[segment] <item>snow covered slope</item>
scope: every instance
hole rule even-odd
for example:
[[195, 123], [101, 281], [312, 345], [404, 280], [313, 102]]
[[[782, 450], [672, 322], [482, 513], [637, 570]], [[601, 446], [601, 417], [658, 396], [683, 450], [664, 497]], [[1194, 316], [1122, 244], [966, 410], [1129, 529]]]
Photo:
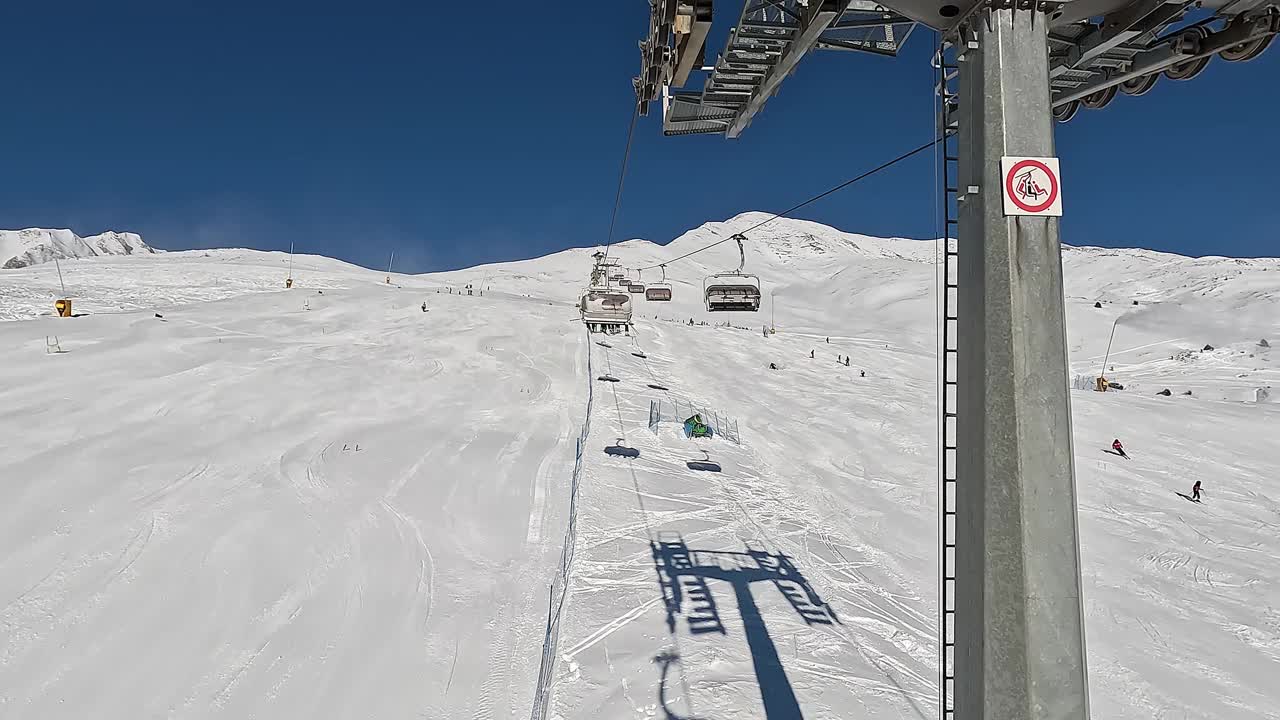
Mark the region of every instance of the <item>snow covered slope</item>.
[[57, 259], [79, 258], [118, 255], [151, 254], [159, 252], [146, 244], [138, 234], [111, 231], [81, 238], [68, 229], [51, 230], [30, 228], [16, 231], [0, 230], [0, 268], [8, 269], [25, 267]]
[[[325, 288], [251, 294], [152, 311], [1, 324], [0, 470], [6, 502], [0, 504], [0, 718], [305, 718], [509, 716], [528, 712], [545, 618], [545, 598], [560, 551], [573, 453], [565, 445], [584, 404], [584, 336], [564, 305], [443, 296], [379, 286], [368, 272], [349, 271], [341, 288], [330, 274]], [[172, 258], [102, 275], [123, 280], [121, 290], [138, 293]], [[238, 266], [209, 262], [202, 283], [212, 297]], [[45, 355], [46, 334], [58, 335], [64, 354]], [[174, 268], [188, 286], [198, 281], [181, 258]]]
[[[56, 277], [45, 266], [0, 272], [0, 316], [22, 321], [0, 323], [0, 488], [0, 718], [525, 717], [543, 702], [553, 718], [931, 718], [935, 700], [935, 331], [933, 244], [848, 235], [810, 223], [781, 221], [753, 234], [745, 268], [762, 276], [766, 300], [758, 315], [711, 316], [700, 309], [701, 276], [739, 264], [729, 243], [666, 269], [676, 300], [638, 304], [635, 337], [586, 338], [573, 306], [590, 264], [590, 249], [430, 276], [385, 276], [324, 258], [294, 257], [294, 290], [282, 289], [287, 258], [275, 252], [219, 251], [83, 260], [63, 268], [82, 318], [48, 317]], [[1114, 323], [1111, 378], [1130, 388], [1118, 393], [1073, 392], [1092, 703], [1096, 718], [1278, 718], [1280, 661], [1280, 402], [1253, 402], [1254, 391], [1280, 381], [1280, 356], [1257, 340], [1280, 340], [1280, 261], [1181, 258], [1137, 250], [1068, 250], [1069, 340], [1075, 372], [1097, 373]], [[742, 439], [687, 440], [672, 421], [649, 427], [651, 401], [688, 402], [737, 420]], [[753, 223], [751, 215], [698, 228], [664, 248], [636, 240], [614, 248], [623, 265], [655, 264]], [[1119, 435], [1134, 458], [1126, 462], [1102, 451]], [[1179, 498], [1197, 478], [1206, 484], [1203, 505]], [[639, 450], [635, 459], [605, 454], [619, 444]], [[46, 354], [46, 337], [56, 335], [65, 354]], [[566, 540], [573, 559], [566, 579], [560, 577]], [[777, 335], [762, 336], [776, 310]]]
[[[103, 257], [62, 263], [62, 277], [75, 312], [95, 315], [153, 309], [231, 298], [250, 293], [282, 291], [291, 268], [288, 253], [233, 249], [215, 249], [164, 253], [160, 263], [157, 258]], [[57, 268], [51, 263], [18, 270], [0, 271], [0, 320], [26, 319], [53, 314], [53, 302], [62, 295]], [[292, 263], [292, 278], [314, 290], [349, 287], [358, 277], [361, 282], [373, 282], [373, 276], [363, 269], [331, 258], [295, 254]]]

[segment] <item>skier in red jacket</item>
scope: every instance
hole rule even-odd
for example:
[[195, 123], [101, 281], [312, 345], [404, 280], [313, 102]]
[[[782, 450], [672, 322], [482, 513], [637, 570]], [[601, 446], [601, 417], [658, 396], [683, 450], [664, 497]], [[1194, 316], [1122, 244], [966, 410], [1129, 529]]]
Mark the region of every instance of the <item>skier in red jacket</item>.
[[1112, 447], [1114, 452], [1115, 452], [1122, 457], [1128, 459], [1120, 440], [1118, 438], [1113, 441]]

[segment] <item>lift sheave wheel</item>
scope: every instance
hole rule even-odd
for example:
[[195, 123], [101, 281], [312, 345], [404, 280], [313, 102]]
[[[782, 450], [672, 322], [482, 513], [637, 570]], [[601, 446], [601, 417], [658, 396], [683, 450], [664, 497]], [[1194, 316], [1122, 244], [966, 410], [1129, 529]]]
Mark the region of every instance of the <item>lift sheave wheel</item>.
[[1052, 108], [1052, 115], [1057, 121], [1065, 123], [1069, 121], [1079, 112], [1081, 102], [1077, 100], [1073, 100], [1063, 105]]
[[1147, 75], [1141, 76], [1129, 79], [1121, 83], [1119, 86], [1120, 91], [1127, 95], [1134, 96], [1140, 96], [1146, 94], [1155, 86], [1160, 76], [1159, 72]]
[[1271, 34], [1222, 49], [1218, 54], [1222, 59], [1229, 62], [1244, 62], [1254, 59], [1267, 49], [1276, 36]]
[[[1204, 56], [1172, 65], [1164, 71], [1165, 76], [1172, 80], [1183, 81], [1193, 79], [1204, 71], [1210, 62], [1212, 55]], [[1208, 30], [1201, 25], [1187, 30], [1181, 34], [1180, 40], [1193, 47], [1199, 48], [1201, 43], [1208, 35]]]

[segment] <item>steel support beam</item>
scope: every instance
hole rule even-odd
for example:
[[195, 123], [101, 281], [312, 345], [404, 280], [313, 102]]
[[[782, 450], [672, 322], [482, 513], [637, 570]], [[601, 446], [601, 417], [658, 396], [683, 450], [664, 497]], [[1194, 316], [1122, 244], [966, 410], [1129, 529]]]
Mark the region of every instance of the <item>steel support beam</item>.
[[1112, 16], [1108, 16], [1103, 25], [1098, 26], [1068, 51], [1065, 67], [1074, 68], [1084, 66], [1115, 48], [1180, 17], [1185, 11], [1185, 3], [1179, 2], [1171, 3], [1164, 0], [1143, 0], [1137, 4], [1128, 7]]
[[1160, 72], [1174, 65], [1214, 55], [1225, 48], [1270, 34], [1280, 33], [1280, 15], [1259, 15], [1247, 21], [1233, 23], [1223, 30], [1212, 34], [1198, 44], [1197, 48], [1187, 48], [1175, 40], [1135, 56], [1128, 71], [1100, 78], [1069, 92], [1062, 93], [1054, 99], [1054, 105], [1059, 106], [1085, 97], [1131, 78]]
[[1042, 11], [1004, 7], [975, 11], [960, 29], [959, 96], [959, 252], [958, 415], [955, 658], [955, 720], [1085, 720], [1089, 717], [1065, 327], [1059, 220], [1051, 217], [1007, 217], [1003, 216], [1000, 162], [1002, 156], [1053, 156], [1046, 16]]
[[808, 51], [814, 47], [822, 34], [832, 22], [842, 15], [849, 4], [849, 0], [814, 0], [806, 10], [799, 30], [790, 34], [795, 38], [784, 52], [775, 66], [771, 68], [760, 88], [742, 108], [725, 133], [728, 138], [737, 138], [765, 104]]
[[703, 63], [705, 56], [705, 46], [706, 38], [712, 24], [713, 5], [710, 0], [692, 3], [691, 14], [677, 17], [678, 44], [676, 56], [677, 60], [671, 81], [672, 85], [683, 88], [691, 71]]

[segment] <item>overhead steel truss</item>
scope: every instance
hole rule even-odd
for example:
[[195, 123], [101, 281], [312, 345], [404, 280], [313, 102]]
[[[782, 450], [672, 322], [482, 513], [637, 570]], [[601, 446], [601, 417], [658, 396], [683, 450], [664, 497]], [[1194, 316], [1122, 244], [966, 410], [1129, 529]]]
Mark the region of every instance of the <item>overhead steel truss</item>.
[[[962, 0], [960, 5], [931, 0], [746, 0], [724, 49], [710, 66], [705, 66], [706, 42], [712, 19], [712, 0], [651, 0], [650, 32], [642, 44], [642, 73], [634, 82], [641, 114], [647, 114], [651, 102], [662, 100], [664, 135], [715, 133], [734, 139], [742, 133], [808, 52], [815, 49], [846, 50], [894, 57], [918, 22], [945, 32], [954, 29], [979, 3]], [[1229, 62], [1247, 61], [1260, 55], [1280, 32], [1280, 0], [1061, 0], [1036, 4], [1055, 7], [1049, 18], [1050, 68], [1053, 114], [1060, 121], [1070, 120], [1081, 108], [1102, 109], [1119, 94], [1143, 95], [1161, 78], [1188, 80], [1201, 73], [1215, 55]], [[684, 89], [695, 71], [707, 73], [701, 90]]]
[[633, 80], [641, 114], [647, 114], [649, 102], [657, 98], [664, 88], [673, 85], [679, 87], [686, 83], [691, 72], [704, 64], [706, 36], [711, 27], [713, 7], [712, 0], [650, 0], [651, 9], [649, 30], [645, 40], [640, 43], [642, 66], [640, 75]]
[[[710, 67], [698, 66], [708, 74], [701, 91], [672, 89], [682, 86], [694, 64], [689, 58], [705, 54], [705, 40], [710, 18], [710, 2], [706, 0], [707, 28], [696, 22], [687, 23], [691, 30], [680, 37], [664, 30], [672, 1], [652, 0], [650, 36], [641, 44], [644, 70], [635, 83], [642, 114], [646, 114], [650, 102], [661, 99], [665, 135], [715, 133], [737, 138], [805, 55], [813, 49], [843, 50], [895, 56], [916, 23], [869, 0], [747, 0], [737, 23], [731, 30], [724, 50]], [[696, 1], [689, 4], [687, 16], [697, 19], [702, 5]], [[680, 28], [680, 11], [670, 26]], [[669, 82], [653, 81], [669, 77]]]
[[[1050, 52], [1050, 77], [1054, 115], [1060, 121], [1070, 120], [1080, 108], [1098, 109], [1107, 106], [1118, 93], [1140, 95], [1149, 92], [1161, 75], [1173, 80], [1189, 80], [1203, 71], [1214, 55], [1232, 63], [1256, 58], [1270, 45], [1280, 28], [1280, 13], [1274, 0], [1241, 0], [1210, 8], [1198, 0], [1137, 0], [1103, 16], [1100, 21], [1086, 19], [1051, 25], [1049, 34]], [[1068, 4], [1063, 11], [1074, 9]]]

